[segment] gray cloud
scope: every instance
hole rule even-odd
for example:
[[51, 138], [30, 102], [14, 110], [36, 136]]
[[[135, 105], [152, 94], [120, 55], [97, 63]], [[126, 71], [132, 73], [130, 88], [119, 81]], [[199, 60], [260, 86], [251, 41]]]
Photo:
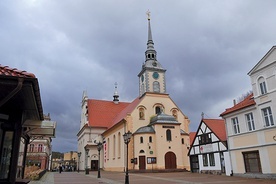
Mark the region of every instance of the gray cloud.
[[53, 150], [64, 152], [77, 149], [77, 134], [80, 124], [80, 103], [83, 90], [87, 90], [89, 98], [102, 99], [112, 99], [115, 81], [119, 83], [120, 101], [131, 101], [138, 96], [138, 74], [144, 61], [144, 53], [146, 49], [147, 35], [147, 21], [145, 12], [149, 9], [152, 13], [152, 26], [153, 38], [159, 62], [167, 69], [167, 90], [171, 97], [192, 122], [190, 128], [193, 132], [197, 127], [201, 118], [201, 112], [205, 113], [207, 117], [218, 118], [220, 113], [232, 105], [232, 100], [251, 89], [250, 81], [247, 73], [275, 43], [274, 37], [276, 29], [274, 18], [276, 14], [274, 9], [276, 2], [271, 0], [263, 1], [258, 0], [244, 1], [237, 0], [231, 1], [222, 0], [218, 1], [150, 1], [128, 1], [124, 0], [114, 1], [63, 1], [29, 0], [21, 1], [0, 1], [0, 56], [1, 64], [34, 73], [39, 81], [44, 113], [50, 113], [52, 120], [58, 121], [57, 130], [57, 137], [53, 141]]

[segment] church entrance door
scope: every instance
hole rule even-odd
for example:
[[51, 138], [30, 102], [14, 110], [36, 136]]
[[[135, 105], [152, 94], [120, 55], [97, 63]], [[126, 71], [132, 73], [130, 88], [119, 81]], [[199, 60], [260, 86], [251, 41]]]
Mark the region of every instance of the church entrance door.
[[172, 152], [167, 152], [165, 155], [165, 169], [176, 169], [176, 155]]
[[98, 160], [91, 160], [91, 170], [93, 171], [97, 171], [98, 169]]

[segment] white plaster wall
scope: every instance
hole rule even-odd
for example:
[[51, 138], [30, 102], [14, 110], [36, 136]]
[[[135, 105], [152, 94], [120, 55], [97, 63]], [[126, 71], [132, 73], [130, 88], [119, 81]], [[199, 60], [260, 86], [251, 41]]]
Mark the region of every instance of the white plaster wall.
[[230, 156], [229, 152], [225, 152], [223, 153], [224, 157], [225, 167], [225, 172], [227, 176], [231, 176], [230, 175], [232, 172], [232, 167], [231, 163]]

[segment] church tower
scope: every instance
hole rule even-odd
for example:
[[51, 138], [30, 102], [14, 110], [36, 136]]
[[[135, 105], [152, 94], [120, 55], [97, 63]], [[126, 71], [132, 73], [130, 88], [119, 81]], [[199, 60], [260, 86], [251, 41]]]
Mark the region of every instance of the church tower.
[[141, 72], [138, 74], [139, 80], [139, 97], [143, 96], [146, 92], [156, 93], [160, 94], [165, 94], [166, 92], [166, 88], [165, 73], [166, 71], [157, 60], [157, 53], [154, 48], [154, 45], [152, 37], [150, 21], [150, 13], [149, 11], [147, 12], [148, 18], [148, 34], [147, 49], [145, 53], [145, 62], [143, 63]]

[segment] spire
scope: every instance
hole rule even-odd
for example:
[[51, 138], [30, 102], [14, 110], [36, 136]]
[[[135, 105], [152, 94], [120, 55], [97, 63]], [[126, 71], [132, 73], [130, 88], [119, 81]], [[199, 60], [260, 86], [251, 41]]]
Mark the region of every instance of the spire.
[[148, 39], [147, 46], [147, 50], [154, 50], [154, 45], [152, 37], [151, 27], [150, 20], [150, 11], [148, 10], [146, 14], [148, 15]]
[[155, 63], [154, 64], [155, 66], [156, 62], [155, 64], [156, 58], [156, 51], [154, 49], [154, 43], [152, 37], [151, 27], [150, 20], [150, 13], [149, 9], [146, 13], [148, 17], [147, 20], [148, 18], [148, 34], [147, 49], [145, 55], [146, 53], [146, 61], [150, 60]]
[[115, 89], [113, 97], [114, 98], [113, 101], [116, 105], [117, 104], [119, 103], [119, 97], [117, 89], [117, 85], [118, 85], [116, 81], [115, 84]]

